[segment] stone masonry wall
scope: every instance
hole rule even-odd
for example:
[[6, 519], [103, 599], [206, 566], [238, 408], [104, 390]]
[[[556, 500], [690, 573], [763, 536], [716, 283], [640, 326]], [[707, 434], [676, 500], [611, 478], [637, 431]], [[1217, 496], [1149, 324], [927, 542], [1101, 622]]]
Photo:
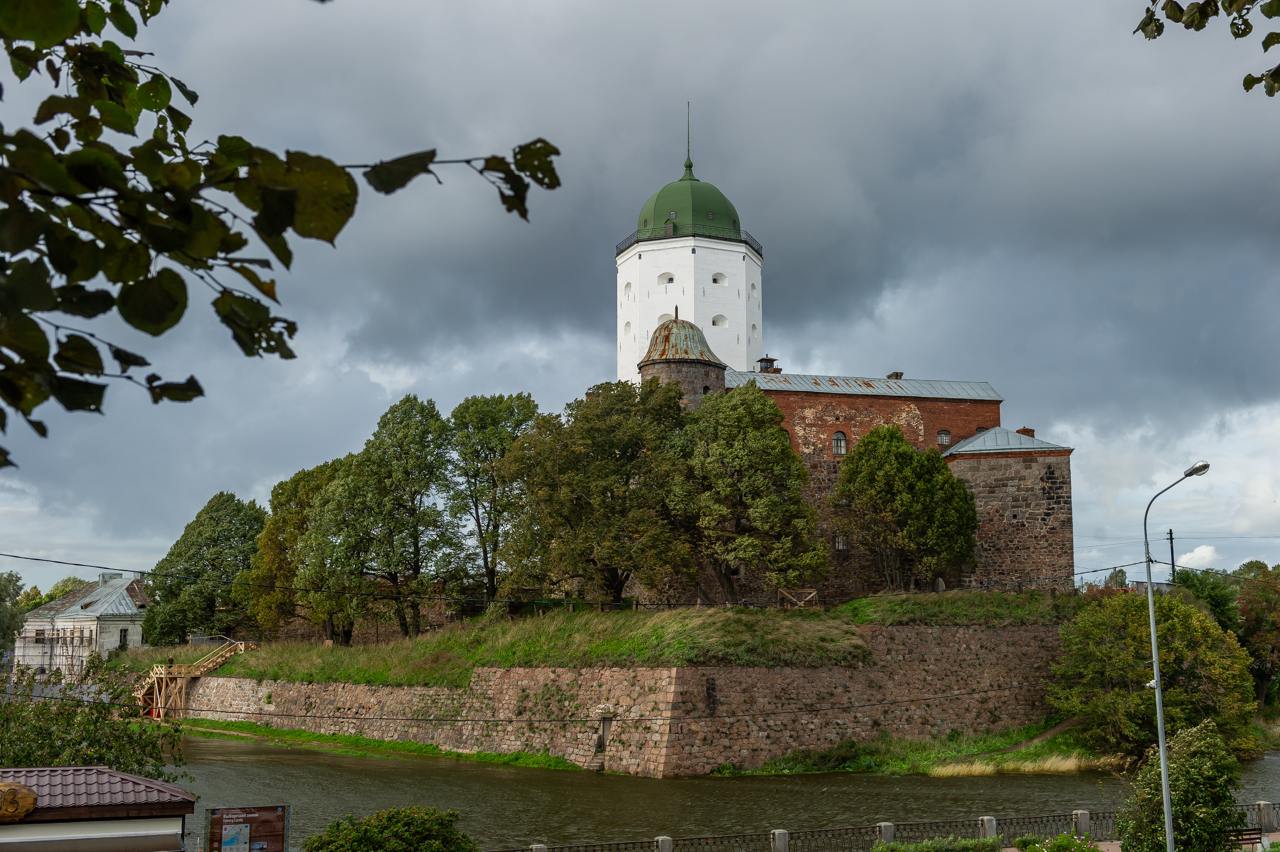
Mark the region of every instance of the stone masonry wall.
[[1070, 589], [1073, 583], [1074, 566], [1070, 450], [1021, 453], [962, 454], [948, 459], [953, 473], [966, 482], [974, 496], [978, 515], [976, 569], [972, 583], [984, 588], [1009, 588], [1018, 587]]
[[941, 737], [951, 731], [980, 732], [1024, 725], [1044, 717], [1043, 680], [1058, 649], [1056, 629], [1050, 626], [1012, 628], [895, 626], [865, 629], [869, 661], [858, 668], [699, 668], [477, 669], [468, 688], [386, 687], [346, 684], [316, 684], [210, 677], [195, 682], [189, 697], [193, 717], [255, 721], [280, 727], [429, 743], [454, 751], [548, 752], [584, 766], [593, 762], [604, 716], [612, 717], [602, 767], [607, 771], [655, 777], [704, 774], [725, 763], [750, 768], [799, 748], [827, 748], [844, 739], [869, 739], [882, 733], [909, 738]]

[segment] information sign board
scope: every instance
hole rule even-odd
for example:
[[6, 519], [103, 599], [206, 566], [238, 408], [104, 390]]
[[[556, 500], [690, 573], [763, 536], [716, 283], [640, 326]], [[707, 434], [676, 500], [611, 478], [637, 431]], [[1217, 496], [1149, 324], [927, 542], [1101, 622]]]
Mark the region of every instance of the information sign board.
[[207, 852], [286, 852], [288, 829], [288, 805], [274, 805], [268, 806], [209, 809], [208, 814], [208, 843]]

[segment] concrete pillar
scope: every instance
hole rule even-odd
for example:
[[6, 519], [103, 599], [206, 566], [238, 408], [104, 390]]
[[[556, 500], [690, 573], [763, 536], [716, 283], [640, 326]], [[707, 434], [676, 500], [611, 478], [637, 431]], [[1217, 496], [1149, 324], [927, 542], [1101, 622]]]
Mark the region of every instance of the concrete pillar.
[[1257, 823], [1256, 827], [1260, 829], [1264, 832], [1272, 832], [1277, 830], [1276, 822], [1273, 808], [1271, 803], [1266, 801], [1259, 801], [1255, 803], [1257, 815]]
[[881, 822], [877, 824], [877, 829], [879, 837], [879, 841], [883, 843], [894, 843], [895, 827], [892, 822]]
[[770, 835], [771, 847], [771, 852], [789, 852], [789, 831], [776, 829], [771, 831]]
[[668, 836], [659, 836], [655, 838], [656, 852], [673, 852], [674, 847], [672, 838]]
[[979, 818], [979, 836], [983, 838], [993, 838], [998, 836], [996, 819], [987, 815]]
[[1090, 814], [1088, 810], [1072, 810], [1073, 832], [1076, 837], [1084, 837], [1090, 835]]

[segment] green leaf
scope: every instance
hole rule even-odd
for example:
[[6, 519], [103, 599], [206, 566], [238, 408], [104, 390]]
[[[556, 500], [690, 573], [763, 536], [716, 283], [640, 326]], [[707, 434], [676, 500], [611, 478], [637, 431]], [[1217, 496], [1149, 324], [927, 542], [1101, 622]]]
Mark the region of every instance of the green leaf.
[[127, 241], [107, 253], [103, 265], [103, 272], [111, 282], [122, 283], [144, 277], [150, 269], [152, 258], [151, 252], [145, 244]]
[[107, 20], [107, 16], [106, 12], [101, 5], [93, 0], [91, 0], [85, 6], [83, 11], [85, 24], [93, 35], [99, 35], [105, 27]]
[[10, 206], [0, 212], [0, 250], [12, 253], [22, 252], [35, 246], [43, 230], [44, 218], [22, 206]]
[[171, 84], [177, 88], [189, 105], [194, 106], [199, 98], [198, 93], [191, 89], [182, 81], [174, 77], [170, 77]]
[[165, 108], [165, 113], [178, 131], [185, 134], [189, 130], [192, 120], [190, 116], [175, 107], [171, 105]]
[[62, 376], [55, 376], [51, 383], [52, 396], [68, 411], [82, 411], [101, 412], [101, 407], [107, 385], [75, 379]]
[[1243, 86], [1245, 93], [1249, 92], [1257, 85], [1263, 81], [1263, 77], [1251, 74], [1247, 74], [1243, 80]]
[[1262, 46], [1265, 52], [1275, 45], [1280, 44], [1280, 32], [1270, 32], [1262, 39]]
[[185, 280], [173, 269], [163, 268], [155, 276], [136, 282], [128, 283], [123, 286], [117, 299], [118, 310], [123, 319], [134, 327], [154, 336], [158, 336], [174, 326], [182, 317], [187, 306], [187, 290]]
[[54, 361], [58, 368], [66, 372], [88, 375], [101, 375], [104, 371], [103, 361], [97, 347], [86, 337], [76, 334], [71, 334], [61, 342], [54, 357]]
[[43, 311], [52, 310], [57, 307], [57, 299], [49, 279], [49, 271], [42, 258], [34, 261], [22, 259], [12, 265], [5, 280], [0, 285], [0, 292], [8, 302], [18, 308], [33, 311]]
[[286, 167], [288, 171], [288, 185], [297, 190], [297, 203], [292, 228], [299, 236], [327, 241], [332, 244], [355, 210], [358, 191], [355, 182], [347, 171], [327, 158], [294, 151], [286, 153]]
[[241, 263], [230, 266], [232, 270], [237, 273], [261, 293], [279, 304], [276, 291], [276, 282], [272, 279], [263, 279], [254, 269]]
[[149, 80], [138, 87], [137, 94], [140, 105], [145, 109], [154, 112], [160, 111], [169, 105], [172, 97], [172, 92], [168, 81], [161, 74], [154, 74]]
[[484, 159], [482, 171], [498, 189], [502, 203], [509, 212], [515, 212], [527, 221], [528, 217], [527, 200], [529, 189], [529, 182], [517, 172], [511, 163], [504, 158], [495, 154]]
[[122, 165], [116, 158], [99, 147], [79, 149], [67, 155], [64, 160], [68, 173], [88, 189], [95, 190], [106, 188], [121, 190], [128, 186]]
[[25, 360], [43, 361], [48, 358], [50, 348], [48, 339], [38, 323], [24, 312], [0, 314], [0, 347], [4, 347], [16, 353]]
[[1231, 19], [1230, 24], [1230, 30], [1234, 38], [1239, 39], [1245, 38], [1251, 34], [1253, 30], [1253, 25], [1249, 19], [1242, 16], [1236, 16]]
[[178, 402], [188, 402], [203, 395], [203, 390], [194, 376], [190, 376], [183, 382], [159, 382], [149, 383], [149, 390], [153, 403], [157, 404], [163, 400]]
[[553, 190], [559, 187], [561, 182], [551, 158], [561, 153], [558, 148], [542, 137], [514, 148], [513, 157], [515, 168], [543, 189]]
[[52, 47], [74, 36], [79, 27], [80, 9], [78, 0], [3, 0], [0, 4], [0, 32], [8, 39], [32, 41], [40, 48]]
[[289, 188], [283, 189], [272, 187], [263, 187], [259, 194], [261, 207], [253, 222], [255, 228], [261, 233], [278, 236], [294, 224], [298, 195], [297, 190]]
[[1258, 10], [1267, 18], [1272, 19], [1280, 16], [1280, 0], [1267, 0], [1258, 6]]
[[134, 135], [136, 127], [136, 119], [123, 107], [113, 102], [105, 100], [97, 100], [94, 104], [103, 125], [113, 130], [129, 135]]
[[117, 362], [120, 368], [121, 372], [126, 372], [133, 367], [145, 367], [150, 365], [150, 362], [142, 356], [114, 345], [109, 346], [111, 355]]
[[130, 39], [134, 39], [137, 34], [138, 28], [135, 20], [125, 7], [124, 3], [119, 0], [113, 0], [108, 13], [109, 19], [115, 28]]
[[293, 358], [294, 354], [286, 341], [296, 332], [296, 324], [278, 317], [271, 316], [268, 307], [255, 298], [225, 289], [212, 303], [219, 318], [230, 330], [234, 339], [244, 354], [251, 357], [262, 354], [277, 354], [284, 358]]
[[424, 174], [433, 174], [431, 167], [437, 155], [435, 148], [403, 156], [390, 160], [378, 162], [364, 172], [365, 179], [375, 191], [385, 194], [390, 194], [404, 187], [417, 176]]
[[80, 284], [69, 284], [58, 288], [54, 291], [57, 298], [57, 310], [70, 315], [86, 318], [93, 318], [111, 310], [116, 305], [116, 298], [111, 292], [104, 290], [90, 290]]
[[1184, 7], [1175, 0], [1166, 0], [1161, 9], [1169, 20], [1176, 23], [1181, 23], [1184, 13]]
[[89, 104], [84, 98], [57, 95], [53, 95], [48, 97], [38, 106], [34, 116], [35, 124], [44, 124], [60, 114], [68, 114], [75, 118], [83, 118], [89, 115]]

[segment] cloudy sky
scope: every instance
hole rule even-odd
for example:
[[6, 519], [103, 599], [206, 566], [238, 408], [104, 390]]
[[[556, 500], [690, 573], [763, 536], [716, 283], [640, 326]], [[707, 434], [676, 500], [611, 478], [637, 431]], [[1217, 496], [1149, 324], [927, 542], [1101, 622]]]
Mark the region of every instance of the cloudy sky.
[[[305, 245], [280, 287], [286, 314], [301, 322], [295, 362], [244, 359], [197, 299], [178, 331], [157, 342], [120, 330], [168, 376], [198, 375], [208, 396], [192, 404], [155, 407], [130, 387], [110, 392], [106, 417], [45, 412], [53, 435], [43, 442], [16, 426], [5, 439], [23, 467], [0, 474], [0, 550], [147, 569], [216, 490], [264, 499], [278, 478], [360, 447], [384, 408], [406, 391], [433, 398], [446, 411], [467, 394], [529, 390], [550, 410], [613, 374], [613, 244], [631, 231], [646, 195], [681, 173], [685, 100], [693, 100], [696, 172], [725, 191], [765, 250], [765, 345], [787, 371], [988, 380], [1005, 396], [1004, 423], [1073, 447], [1078, 571], [1140, 559], [1142, 510], [1148, 497], [1201, 456], [1214, 468], [1163, 498], [1151, 516], [1154, 530], [1176, 529], [1178, 554], [1198, 567], [1230, 568], [1253, 555], [1280, 562], [1279, 244], [1274, 238], [1280, 170], [1274, 151], [1280, 104], [1240, 90], [1240, 76], [1262, 64], [1256, 40], [1235, 44], [1222, 26], [1194, 36], [1177, 29], [1153, 44], [1131, 34], [1141, 3], [1074, 5], [1068, 17], [1022, 2], [891, 4], [778, 4], [582, 2], [426, 4], [409, 0], [226, 0], [173, 4], [137, 41], [200, 93], [192, 139], [238, 132], [267, 147], [323, 152], [342, 162], [366, 162], [432, 146], [447, 155], [486, 154], [541, 135], [560, 146], [563, 189], [533, 196], [530, 224], [502, 211], [490, 187], [460, 170], [386, 198], [367, 192], [337, 246]], [[17, 126], [45, 91], [4, 77], [3, 121]], [[0, 559], [42, 587], [67, 572]]]

